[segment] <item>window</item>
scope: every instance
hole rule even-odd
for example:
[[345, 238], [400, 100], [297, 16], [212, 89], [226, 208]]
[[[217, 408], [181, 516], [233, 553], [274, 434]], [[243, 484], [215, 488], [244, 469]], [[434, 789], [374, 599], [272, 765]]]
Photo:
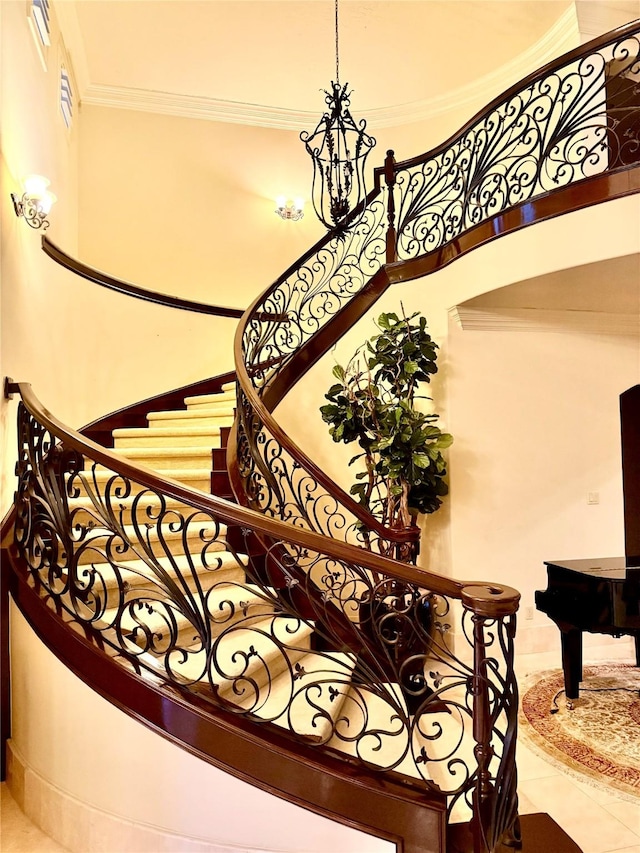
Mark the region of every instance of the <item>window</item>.
[[50, 30], [50, 0], [28, 0], [27, 4], [29, 25], [42, 63], [45, 70], [47, 69], [47, 53], [51, 43]]
[[70, 129], [73, 117], [73, 91], [70, 76], [64, 64], [60, 67], [60, 90], [59, 94], [62, 117], [66, 127]]

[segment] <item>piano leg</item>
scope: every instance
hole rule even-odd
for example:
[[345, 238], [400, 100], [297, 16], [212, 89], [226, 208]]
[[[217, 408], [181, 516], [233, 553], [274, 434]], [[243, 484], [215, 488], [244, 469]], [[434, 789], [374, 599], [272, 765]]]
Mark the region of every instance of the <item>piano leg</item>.
[[574, 627], [567, 630], [561, 630], [562, 660], [567, 707], [571, 710], [573, 706], [573, 700], [579, 698], [579, 685], [582, 678], [582, 631]]
[[640, 668], [640, 633], [636, 633], [634, 637], [635, 643], [636, 666]]

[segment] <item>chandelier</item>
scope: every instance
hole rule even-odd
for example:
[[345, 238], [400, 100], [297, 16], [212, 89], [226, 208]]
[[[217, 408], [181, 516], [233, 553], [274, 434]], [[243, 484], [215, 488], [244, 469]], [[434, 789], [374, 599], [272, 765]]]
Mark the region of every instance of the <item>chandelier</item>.
[[350, 211], [356, 208], [366, 195], [364, 172], [365, 161], [370, 151], [375, 145], [375, 139], [365, 132], [366, 124], [364, 119], [356, 123], [350, 114], [350, 94], [347, 84], [341, 86], [339, 72], [338, 0], [335, 0], [335, 26], [336, 80], [331, 82], [331, 91], [325, 90], [325, 101], [328, 108], [312, 133], [302, 132], [300, 137], [312, 159], [314, 168], [312, 192], [312, 202], [317, 216], [329, 230], [340, 225]]

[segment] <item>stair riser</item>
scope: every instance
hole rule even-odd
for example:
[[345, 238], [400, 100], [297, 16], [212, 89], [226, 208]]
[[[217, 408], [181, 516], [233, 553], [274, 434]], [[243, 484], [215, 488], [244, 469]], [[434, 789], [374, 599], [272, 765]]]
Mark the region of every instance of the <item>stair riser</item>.
[[[142, 530], [144, 535], [146, 524], [151, 524], [155, 529], [160, 506], [154, 494], [148, 499], [144, 496], [136, 503], [136, 496], [120, 500], [112, 499], [110, 505], [110, 511], [120, 525], [128, 526], [136, 523]], [[102, 519], [103, 508], [99, 513], [93, 507], [89, 499], [81, 497], [76, 499], [69, 499], [69, 507], [73, 515], [73, 524], [86, 528], [104, 523]], [[193, 508], [173, 500], [167, 499], [162, 507], [163, 515], [163, 530], [168, 530], [169, 524], [176, 522], [181, 518], [187, 520], [198, 513]], [[191, 521], [191, 527], [195, 533], [198, 525]]]
[[215, 412], [219, 410], [224, 410], [226, 411], [235, 410], [236, 404], [236, 399], [231, 397], [225, 400], [217, 401], [211, 400], [211, 401], [195, 403], [187, 402], [187, 411], [193, 412], [206, 411], [204, 410]]
[[[175, 645], [181, 648], [198, 647], [202, 641], [196, 628], [175, 613], [176, 620], [180, 620], [176, 639], [172, 639], [170, 629], [159, 626], [157, 631], [153, 631], [155, 651], [160, 654], [168, 651], [170, 645]], [[218, 621], [208, 620], [212, 639], [216, 639], [234, 625], [241, 623], [243, 627], [248, 627], [274, 614], [272, 609], [264, 605], [257, 605], [249, 608], [246, 617], [241, 610], [237, 611], [232, 615], [227, 611], [226, 621], [221, 621], [223, 617], [219, 617]], [[142, 630], [135, 640], [129, 640], [140, 648], [144, 648], [146, 634]], [[151, 632], [154, 626], [149, 625]], [[132, 628], [134, 623], [130, 623]]]
[[[113, 499], [117, 490], [121, 492], [127, 487], [130, 494], [137, 495], [147, 488], [133, 481], [129, 481], [128, 485], [118, 476], [99, 478], [94, 482], [89, 473], [87, 477], [88, 488], [77, 476], [73, 481], [74, 497], [84, 497], [98, 489], [100, 494], [104, 495], [109, 484], [109, 492]], [[204, 468], [197, 476], [182, 476], [178, 473], [167, 471], [168, 476], [192, 488], [210, 493], [211, 481], [211, 474]], [[78, 494], [74, 495], [77, 490]]]
[[201, 428], [207, 428], [220, 429], [225, 426], [229, 427], [233, 425], [233, 416], [229, 415], [221, 416], [217, 416], [211, 413], [189, 412], [179, 417], [175, 417], [168, 415], [160, 417], [149, 422], [150, 428], [164, 428], [179, 429], [188, 426], [193, 426]]
[[[123, 455], [139, 464], [165, 472], [178, 468], [203, 469], [211, 471], [211, 448], [187, 448], [182, 452], [173, 454], [165, 452], [154, 453], [152, 448], [123, 448], [119, 450]], [[139, 454], [135, 451], [146, 451]]]
[[[83, 577], [80, 565], [79, 578], [90, 584], [95, 597], [99, 600], [101, 608], [114, 611], [128, 601], [135, 601], [145, 597], [145, 593], [152, 599], [162, 597], [161, 580], [154, 582], [134, 572], [126, 571], [119, 574], [113, 571], [99, 570], [97, 579], [93, 580], [88, 576]], [[198, 572], [200, 584], [205, 593], [215, 585], [226, 583], [237, 584], [245, 584], [245, 574], [241, 565], [230, 568], [224, 568], [210, 572], [202, 568]], [[171, 575], [181, 589], [187, 589], [197, 597], [200, 595], [196, 580], [192, 575], [183, 574], [181, 580], [176, 579], [175, 571]], [[197, 567], [198, 561], [194, 561]]]
[[182, 433], [176, 431], [173, 435], [163, 436], [145, 435], [144, 432], [136, 436], [114, 436], [114, 448], [120, 452], [126, 452], [126, 448], [176, 448], [201, 447], [211, 449], [221, 447], [220, 436], [212, 433], [205, 435]]
[[[234, 685], [252, 693], [253, 685], [248, 682], [255, 682], [260, 690], [267, 689], [276, 678], [307, 653], [310, 640], [308, 627], [297, 631], [285, 640], [294, 648], [284, 650], [273, 643], [265, 643], [260, 633], [261, 621], [257, 620], [247, 631], [243, 625], [226, 633], [219, 641], [215, 641], [211, 651], [220, 670], [232, 676], [226, 679], [213, 664], [210, 674], [212, 681], [219, 686], [222, 697], [237, 707], [243, 699], [233, 691]], [[183, 677], [189, 681], [200, 680], [203, 685], [208, 685], [208, 676], [206, 672], [207, 659], [205, 651], [196, 649], [197, 653], [184, 663], [176, 661], [173, 668], [174, 677]], [[163, 657], [145, 653], [144, 659], [160, 674], [164, 674]], [[258, 656], [249, 654], [252, 644], [259, 650]]]
[[192, 397], [187, 397], [184, 401], [188, 409], [202, 407], [222, 407], [231, 408], [235, 407], [237, 398], [236, 391], [234, 390], [217, 394], [196, 396]]
[[[310, 639], [308, 637], [295, 644], [300, 648], [286, 650], [286, 655], [279, 651], [273, 658], [267, 659], [265, 664], [255, 659], [248, 666], [246, 672], [242, 673], [242, 678], [248, 677], [255, 682], [260, 690], [269, 688], [275, 679], [288, 669], [289, 664], [294, 664], [304, 656], [310, 649]], [[233, 692], [234, 684], [247, 688], [249, 686], [233, 679], [221, 679], [217, 676], [222, 697], [235, 705], [240, 705], [242, 700]], [[248, 701], [253, 704], [253, 698]]]

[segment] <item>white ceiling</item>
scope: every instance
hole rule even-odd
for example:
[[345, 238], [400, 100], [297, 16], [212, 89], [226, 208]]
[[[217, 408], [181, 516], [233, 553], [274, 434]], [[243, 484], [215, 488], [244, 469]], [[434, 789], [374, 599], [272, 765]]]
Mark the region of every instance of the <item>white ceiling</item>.
[[[334, 0], [53, 0], [72, 61], [81, 99], [89, 102], [142, 108], [187, 100], [206, 116], [225, 119], [224, 110], [250, 123], [278, 125], [278, 113], [291, 114], [299, 127], [301, 114], [316, 115], [323, 106], [323, 91], [335, 75]], [[340, 0], [340, 77], [354, 89], [353, 112], [365, 111], [374, 124], [386, 123], [384, 112], [405, 104], [432, 104], [444, 101], [497, 75], [515, 81], [550, 59], [569, 35], [578, 40], [576, 2], [583, 5], [587, 0]], [[640, 0], [588, 0], [593, 9], [604, 4], [607, 18], [616, 22], [633, 18], [627, 6], [640, 6]], [[212, 104], [222, 115], [205, 115]]]

